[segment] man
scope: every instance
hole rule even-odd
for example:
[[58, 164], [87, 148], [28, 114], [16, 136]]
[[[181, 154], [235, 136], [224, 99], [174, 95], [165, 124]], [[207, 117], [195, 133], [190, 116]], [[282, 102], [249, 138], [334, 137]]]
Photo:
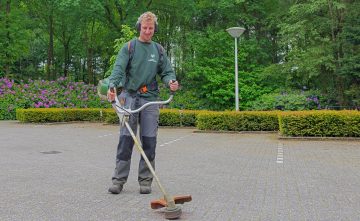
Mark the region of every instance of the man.
[[[109, 89], [107, 94], [109, 101], [113, 101], [117, 95], [110, 88], [122, 88], [119, 100], [132, 109], [136, 109], [150, 101], [158, 100], [159, 91], [155, 75], [159, 75], [163, 83], [172, 91], [176, 91], [179, 87], [175, 74], [165, 53], [160, 53], [157, 43], [153, 42], [152, 38], [158, 27], [157, 18], [152, 12], [146, 12], [137, 19], [136, 28], [140, 33], [138, 38], [132, 41], [133, 51], [129, 43], [125, 44], [118, 54], [111, 76], [109, 77]], [[139, 113], [129, 117], [129, 124], [136, 135], [138, 122], [140, 125], [140, 137], [144, 151], [153, 167], [155, 166], [155, 151], [156, 147], [159, 115], [159, 105], [150, 105]], [[129, 174], [131, 158], [134, 142], [129, 132], [126, 127], [121, 127], [116, 159], [116, 167], [112, 179], [113, 184], [108, 191], [114, 194], [119, 194], [127, 180]], [[142, 156], [139, 163], [138, 176], [138, 181], [140, 185], [140, 194], [150, 194], [153, 177]]]

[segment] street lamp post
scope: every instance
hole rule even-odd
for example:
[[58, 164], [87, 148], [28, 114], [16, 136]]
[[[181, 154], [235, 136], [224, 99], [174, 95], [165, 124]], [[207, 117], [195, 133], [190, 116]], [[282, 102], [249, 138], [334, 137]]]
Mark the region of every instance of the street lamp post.
[[231, 36], [235, 38], [235, 103], [236, 111], [239, 111], [239, 97], [238, 80], [238, 62], [237, 53], [238, 55], [237, 46], [237, 40], [240, 36], [245, 30], [244, 28], [240, 27], [233, 27], [226, 29], [226, 30]]

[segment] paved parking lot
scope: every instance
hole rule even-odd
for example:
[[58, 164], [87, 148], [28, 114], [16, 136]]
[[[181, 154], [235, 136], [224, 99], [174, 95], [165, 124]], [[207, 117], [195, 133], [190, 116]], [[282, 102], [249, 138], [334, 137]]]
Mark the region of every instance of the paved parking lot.
[[[252, 220], [353, 220], [360, 221], [360, 140], [321, 140], [279, 140], [276, 133], [264, 134], [194, 133], [194, 129], [159, 128], [156, 171], [164, 187], [173, 195], [191, 194], [194, 201], [182, 205], [183, 213], [180, 220], [206, 221], [211, 220], [225, 221]], [[49, 220], [53, 221], [92, 220], [114, 220], [143, 221], [164, 220], [163, 210], [158, 211], [150, 209], [150, 201], [162, 197], [161, 193], [154, 182], [152, 195], [140, 195], [137, 180], [137, 166], [140, 155], [134, 150], [130, 177], [121, 194], [115, 195], [107, 193], [115, 162], [115, 155], [118, 138], [118, 126], [95, 123], [41, 124], [21, 124], [15, 121], [0, 121], [0, 220]]]

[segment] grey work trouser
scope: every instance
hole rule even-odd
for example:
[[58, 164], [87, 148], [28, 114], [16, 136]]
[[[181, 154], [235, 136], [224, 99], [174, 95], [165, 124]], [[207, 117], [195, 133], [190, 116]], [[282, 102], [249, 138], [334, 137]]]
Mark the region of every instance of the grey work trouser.
[[[154, 168], [155, 168], [155, 153], [157, 138], [159, 115], [159, 105], [150, 105], [139, 113], [133, 114], [129, 119], [129, 124], [134, 133], [137, 134], [138, 122], [140, 126], [140, 138], [144, 152]], [[120, 128], [120, 134], [116, 158], [116, 167], [112, 178], [113, 184], [125, 184], [129, 175], [131, 161], [131, 157], [134, 144], [133, 138], [127, 128], [124, 126]], [[142, 156], [141, 157], [138, 170], [138, 181], [140, 185], [150, 186], [152, 182], [153, 177]], [[119, 95], [120, 99], [125, 99], [125, 107], [131, 107], [132, 110], [137, 109], [149, 101], [136, 95], [131, 95], [127, 92], [123, 92]]]

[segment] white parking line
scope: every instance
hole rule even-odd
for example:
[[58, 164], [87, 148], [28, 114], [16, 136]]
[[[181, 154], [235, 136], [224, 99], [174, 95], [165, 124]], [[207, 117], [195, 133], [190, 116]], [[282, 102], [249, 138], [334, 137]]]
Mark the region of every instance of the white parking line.
[[278, 143], [277, 154], [276, 164], [277, 163], [282, 164], [284, 159], [283, 149], [283, 145], [282, 143]]
[[98, 138], [108, 137], [106, 136], [112, 136], [114, 134], [109, 133], [111, 134], [99, 135]]
[[191, 135], [187, 135], [182, 137], [181, 137], [174, 140], [169, 141], [165, 143], [158, 145], [162, 147], [173, 143], [181, 140]]
[[[159, 146], [163, 147], [161, 146], [165, 146], [181, 140], [191, 135], [188, 135], [172, 140], [159, 145]], [[109, 136], [113, 136], [115, 134], [109, 133], [111, 134], [98, 135], [98, 138], [104, 138]]]

